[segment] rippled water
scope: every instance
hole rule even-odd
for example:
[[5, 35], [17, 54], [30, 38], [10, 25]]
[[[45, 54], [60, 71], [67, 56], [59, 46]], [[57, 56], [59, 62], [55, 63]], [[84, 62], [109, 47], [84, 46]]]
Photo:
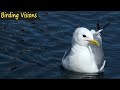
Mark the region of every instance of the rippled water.
[[[39, 15], [40, 19], [38, 20], [21, 20], [17, 21], [13, 20], [0, 20], [0, 74], [0, 78], [15, 78], [19, 79], [23, 78], [30, 79], [38, 78], [43, 79], [71, 79], [92, 78], [96, 79], [113, 78], [120, 78], [120, 69], [119, 71], [120, 65], [120, 33], [120, 12], [118, 11], [39, 11]], [[72, 34], [77, 27], [82, 26], [86, 27], [90, 29], [96, 29], [96, 23], [99, 22], [103, 25], [109, 22], [112, 24], [102, 32], [103, 40], [103, 46], [105, 54], [105, 58], [107, 61], [105, 68], [105, 72], [101, 74], [91, 75], [82, 74], [78, 73], [74, 73], [66, 70], [61, 67], [61, 60], [65, 51], [71, 46], [71, 44]]]

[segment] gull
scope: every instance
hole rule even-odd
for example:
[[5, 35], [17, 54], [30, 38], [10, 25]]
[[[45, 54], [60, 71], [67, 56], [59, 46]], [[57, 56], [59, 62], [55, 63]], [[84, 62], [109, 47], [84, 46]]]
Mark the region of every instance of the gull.
[[103, 72], [104, 70], [105, 65], [106, 61], [105, 59], [104, 61], [104, 52], [102, 46], [102, 38], [100, 32], [102, 32], [104, 28], [108, 26], [110, 23], [107, 24], [103, 27], [101, 29], [99, 23], [97, 23], [97, 31], [93, 29], [91, 30], [88, 29], [84, 27], [80, 27], [75, 30], [73, 34], [72, 43], [72, 47], [66, 52], [65, 53], [62, 59], [62, 66], [66, 69], [74, 72], [87, 73], [96, 73]]

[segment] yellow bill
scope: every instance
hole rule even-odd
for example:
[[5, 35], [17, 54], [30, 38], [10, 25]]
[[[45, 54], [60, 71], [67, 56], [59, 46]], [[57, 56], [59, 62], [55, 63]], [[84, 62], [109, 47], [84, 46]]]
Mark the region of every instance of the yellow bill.
[[93, 40], [89, 40], [89, 43], [93, 44], [97, 46], [99, 46], [101, 45], [97, 42], [99, 41]]

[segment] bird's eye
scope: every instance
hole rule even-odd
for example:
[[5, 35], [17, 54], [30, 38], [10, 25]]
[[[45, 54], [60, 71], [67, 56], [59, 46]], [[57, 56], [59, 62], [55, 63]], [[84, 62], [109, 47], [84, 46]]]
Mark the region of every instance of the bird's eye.
[[86, 37], [86, 35], [83, 35], [83, 37]]

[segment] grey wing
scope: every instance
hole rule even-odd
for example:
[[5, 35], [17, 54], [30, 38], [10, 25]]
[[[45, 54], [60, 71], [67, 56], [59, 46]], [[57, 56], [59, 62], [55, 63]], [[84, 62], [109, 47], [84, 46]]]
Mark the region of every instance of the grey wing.
[[96, 64], [97, 64], [99, 71], [103, 65], [104, 61], [104, 54], [102, 46], [102, 39], [100, 35], [97, 35], [97, 36], [93, 34], [94, 39], [98, 41], [100, 44], [100, 46], [99, 47], [94, 45], [90, 45], [94, 55]]
[[63, 57], [62, 60], [64, 60], [69, 54], [71, 50], [71, 48], [69, 49], [65, 52]]

